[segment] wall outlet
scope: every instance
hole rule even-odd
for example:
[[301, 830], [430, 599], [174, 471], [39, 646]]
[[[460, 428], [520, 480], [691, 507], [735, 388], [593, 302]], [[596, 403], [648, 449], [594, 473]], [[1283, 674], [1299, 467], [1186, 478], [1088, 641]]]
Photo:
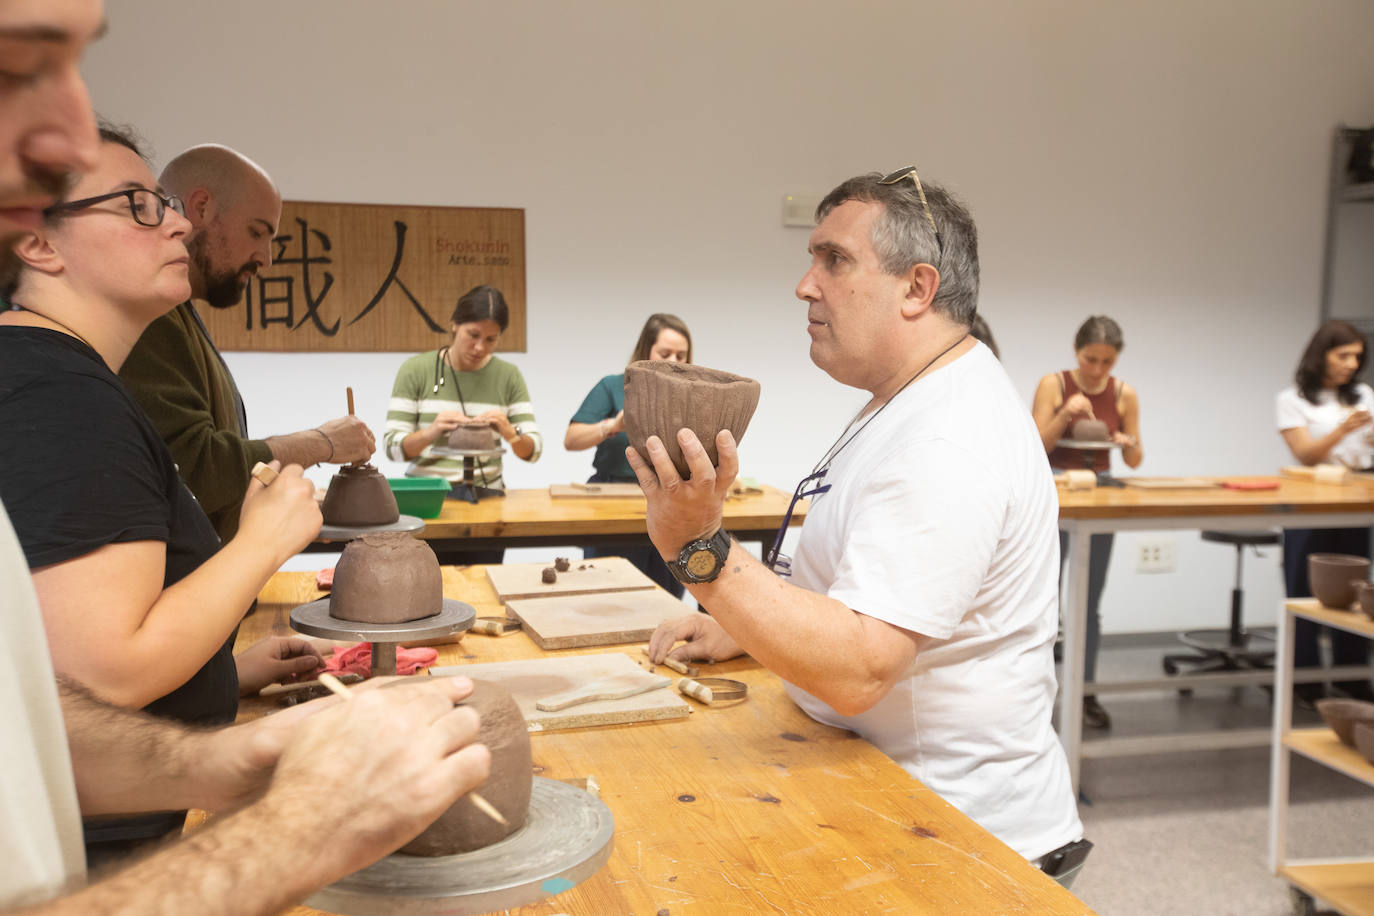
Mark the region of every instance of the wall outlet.
[[1173, 538], [1150, 538], [1138, 540], [1137, 573], [1170, 573], [1176, 570], [1176, 546]]

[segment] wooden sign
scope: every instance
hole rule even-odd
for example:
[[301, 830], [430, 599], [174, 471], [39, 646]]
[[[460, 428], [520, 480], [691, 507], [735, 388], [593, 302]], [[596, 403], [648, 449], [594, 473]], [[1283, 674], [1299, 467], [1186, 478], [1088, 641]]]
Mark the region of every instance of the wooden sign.
[[273, 265], [252, 278], [240, 303], [224, 309], [198, 308], [220, 350], [285, 351], [378, 351], [415, 353], [445, 345], [451, 337], [450, 320], [459, 297], [477, 285], [488, 284], [502, 291], [510, 308], [510, 324], [496, 349], [520, 352], [526, 347], [526, 309], [524, 217], [523, 209], [370, 205], [286, 201], [277, 234], [272, 243]]

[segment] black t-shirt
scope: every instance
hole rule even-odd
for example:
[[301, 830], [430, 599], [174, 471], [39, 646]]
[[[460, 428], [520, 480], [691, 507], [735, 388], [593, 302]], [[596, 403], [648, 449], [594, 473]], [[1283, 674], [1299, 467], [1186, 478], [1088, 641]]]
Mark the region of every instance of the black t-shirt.
[[[84, 343], [54, 330], [0, 325], [0, 492], [31, 569], [79, 557], [112, 543], [155, 540], [166, 542], [165, 590], [186, 576], [216, 552], [220, 542], [209, 520], [179, 476], [169, 451], [140, 407], [94, 351]], [[145, 707], [147, 713], [205, 726], [232, 722], [237, 711], [238, 687], [231, 634], [217, 652], [183, 685]]]

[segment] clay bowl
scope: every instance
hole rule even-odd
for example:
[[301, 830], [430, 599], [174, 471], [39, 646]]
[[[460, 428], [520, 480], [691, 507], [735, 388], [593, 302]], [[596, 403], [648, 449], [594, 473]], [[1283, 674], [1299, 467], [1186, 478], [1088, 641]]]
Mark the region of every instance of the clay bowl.
[[483, 848], [501, 840], [523, 827], [527, 819], [533, 781], [531, 745], [526, 723], [515, 700], [507, 690], [495, 684], [474, 679], [474, 692], [460, 704], [474, 708], [482, 719], [476, 741], [487, 745], [492, 754], [490, 775], [477, 791], [507, 819], [508, 824], [502, 825], [477, 809], [466, 795], [461, 798], [415, 839], [400, 849], [402, 853], [419, 856], [445, 856]]
[[1356, 587], [1359, 607], [1371, 621], [1374, 621], [1374, 583], [1361, 581], [1356, 583]]
[[498, 438], [495, 428], [487, 422], [461, 424], [450, 432], [447, 439], [447, 446], [454, 449], [471, 450], [487, 450], [497, 447]]
[[1374, 763], [1374, 724], [1361, 722], [1355, 725], [1353, 732], [1355, 746], [1359, 753], [1370, 763]]
[[1348, 746], [1354, 746], [1354, 729], [1357, 724], [1362, 723], [1374, 725], [1374, 703], [1358, 700], [1339, 698], [1325, 698], [1317, 701], [1315, 705], [1324, 722], [1335, 731], [1340, 740]]
[[393, 493], [385, 477], [371, 464], [358, 466], [343, 466], [333, 477], [321, 506], [324, 524], [344, 527], [351, 527], [389, 524], [398, 521], [400, 513]]
[[1308, 556], [1309, 583], [1313, 594], [1325, 607], [1335, 609], [1349, 609], [1356, 599], [1355, 583], [1369, 579], [1370, 559], [1363, 557], [1341, 554], [1317, 553]]
[[1110, 435], [1107, 424], [1103, 421], [1092, 419], [1083, 419], [1075, 422], [1071, 429], [1071, 438], [1080, 441], [1107, 441]]
[[677, 439], [678, 430], [691, 428], [705, 449], [712, 464], [717, 466], [719, 458], [714, 438], [721, 429], [729, 429], [737, 442], [741, 441], [758, 403], [761, 385], [755, 380], [702, 366], [666, 361], [643, 360], [630, 363], [625, 372], [625, 427], [631, 444], [645, 460], [649, 461], [645, 443], [650, 436], [658, 436], [664, 444], [680, 476], [689, 480], [690, 472]]
[[400, 623], [434, 616], [443, 610], [443, 591], [442, 572], [436, 555], [427, 543], [403, 532], [384, 532], [365, 535], [348, 542], [335, 568], [330, 597], [330, 615], [338, 619], [377, 624]]

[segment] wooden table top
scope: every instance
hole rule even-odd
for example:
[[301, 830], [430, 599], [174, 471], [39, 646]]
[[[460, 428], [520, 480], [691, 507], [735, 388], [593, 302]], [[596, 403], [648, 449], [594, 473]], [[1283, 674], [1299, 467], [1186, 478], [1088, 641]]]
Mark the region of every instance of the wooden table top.
[[[584, 535], [645, 534], [645, 502], [643, 498], [552, 498], [548, 488], [508, 490], [504, 497], [483, 499], [475, 504], [447, 498], [439, 517], [425, 520], [425, 528], [420, 536], [427, 539], [466, 538], [576, 537]], [[731, 497], [724, 505], [725, 528], [732, 531], [775, 531], [781, 523], [792, 495], [767, 485], [759, 487], [763, 493]], [[800, 524], [807, 510], [804, 499], [794, 511], [792, 525]]]
[[1158, 489], [1099, 487], [1089, 490], [1070, 490], [1059, 487], [1060, 517], [1064, 519], [1110, 518], [1123, 516], [1160, 518], [1205, 515], [1275, 515], [1273, 524], [1280, 524], [1284, 512], [1333, 513], [1374, 511], [1374, 487], [1360, 483], [1340, 485], [1315, 483], [1270, 477], [1218, 477], [1209, 479], [1219, 483], [1224, 480], [1278, 480], [1279, 488], [1271, 490], [1237, 490], [1224, 488]]
[[[747, 658], [711, 666], [710, 673], [746, 681], [751, 692], [745, 701], [712, 707], [697, 706], [687, 719], [532, 734], [534, 762], [540, 775], [556, 779], [594, 778], [616, 821], [613, 853], [607, 865], [576, 887], [545, 902], [506, 912], [529, 916], [560, 914], [710, 914], [734, 912], [949, 914], [958, 913], [1085, 914], [1091, 909], [921, 784], [866, 741], [810, 720], [788, 699], [778, 679]], [[287, 634], [290, 609], [320, 596], [311, 573], [277, 573], [262, 592], [258, 611], [245, 620], [239, 635], [240, 647], [270, 633]], [[639, 659], [639, 645], [542, 652], [522, 632], [498, 638], [467, 634], [460, 642], [438, 647], [440, 665], [620, 651]], [[481, 567], [444, 567], [445, 595], [475, 605], [480, 616], [504, 613]], [[263, 699], [244, 703], [246, 716], [270, 708]], [[299, 906], [290, 916], [318, 913]]]

